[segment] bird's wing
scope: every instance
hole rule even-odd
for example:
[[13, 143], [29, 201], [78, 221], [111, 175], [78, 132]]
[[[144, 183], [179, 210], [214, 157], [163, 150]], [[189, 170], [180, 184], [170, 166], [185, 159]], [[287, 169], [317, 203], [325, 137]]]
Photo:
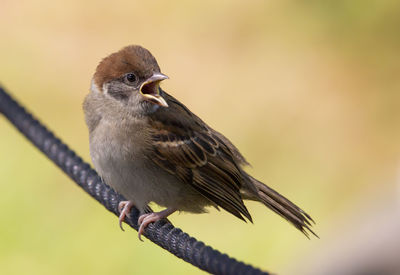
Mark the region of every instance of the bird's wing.
[[152, 141], [154, 150], [151, 158], [153, 162], [163, 169], [174, 175], [185, 183], [189, 184], [205, 197], [211, 201], [239, 218], [244, 220], [243, 216], [252, 221], [251, 217], [241, 198], [240, 189], [242, 187], [243, 177], [237, 158], [220, 135], [214, 131], [192, 113], [182, 104], [168, 95], [167, 100], [169, 107], [158, 111], [151, 115], [150, 123], [153, 129]]

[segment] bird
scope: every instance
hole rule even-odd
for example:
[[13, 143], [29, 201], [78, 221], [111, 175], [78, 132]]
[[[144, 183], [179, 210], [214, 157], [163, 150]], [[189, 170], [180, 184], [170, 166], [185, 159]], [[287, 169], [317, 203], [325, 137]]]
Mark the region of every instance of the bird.
[[[140, 211], [138, 235], [140, 240], [147, 226], [176, 212], [203, 213], [208, 212], [209, 207], [221, 208], [242, 220], [253, 222], [250, 213], [244, 204], [244, 200], [258, 201], [285, 219], [308, 237], [310, 233], [318, 237], [312, 230], [313, 219], [304, 211], [279, 193], [247, 173], [244, 169], [249, 164], [232, 142], [221, 133], [213, 129], [178, 100], [160, 87], [160, 83], [169, 78], [161, 70], [154, 56], [146, 49], [138, 45], [129, 45], [101, 60], [91, 80], [90, 92], [84, 99], [83, 108], [89, 133], [90, 154], [94, 167], [104, 182], [127, 199], [118, 204], [120, 228], [134, 206]], [[148, 205], [152, 202], [166, 209], [158, 212], [152, 212]]]

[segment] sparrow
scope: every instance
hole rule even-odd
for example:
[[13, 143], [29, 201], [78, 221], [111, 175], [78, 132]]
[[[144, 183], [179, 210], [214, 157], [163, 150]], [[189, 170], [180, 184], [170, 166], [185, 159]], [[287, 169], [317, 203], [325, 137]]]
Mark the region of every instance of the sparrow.
[[[122, 224], [134, 205], [140, 211], [138, 235], [140, 240], [148, 224], [167, 217], [177, 211], [196, 213], [206, 213], [208, 207], [222, 208], [240, 219], [252, 222], [252, 217], [242, 200], [251, 200], [260, 202], [284, 218], [307, 236], [311, 233], [317, 236], [311, 229], [312, 217], [282, 195], [251, 176], [243, 169], [248, 163], [236, 147], [226, 137], [209, 126], [183, 104], [160, 87], [160, 82], [169, 78], [162, 73], [156, 60], [148, 50], [138, 45], [130, 45], [104, 58], [98, 65], [91, 82], [91, 88], [83, 103], [86, 123], [89, 131], [90, 153], [94, 167], [104, 182], [127, 199], [119, 204], [119, 225], [123, 231]], [[166, 209], [159, 212], [152, 212], [148, 206], [151, 201]]]

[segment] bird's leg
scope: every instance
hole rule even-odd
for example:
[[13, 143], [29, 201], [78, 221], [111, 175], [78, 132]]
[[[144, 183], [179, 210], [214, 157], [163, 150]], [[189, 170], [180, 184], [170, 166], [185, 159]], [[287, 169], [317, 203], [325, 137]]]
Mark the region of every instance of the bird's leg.
[[126, 216], [130, 217], [129, 216], [129, 212], [130, 214], [131, 209], [134, 205], [133, 202], [129, 201], [121, 201], [118, 206], [118, 209], [120, 213], [119, 220], [119, 224], [122, 231], [124, 231], [123, 227], [122, 226], [122, 222], [124, 222]]
[[174, 208], [168, 208], [164, 210], [159, 212], [147, 213], [141, 215], [138, 220], [138, 224], [140, 225], [138, 232], [138, 236], [141, 241], [143, 241], [141, 238], [142, 233], [143, 233], [145, 228], [151, 223], [167, 217], [176, 211], [176, 209]]

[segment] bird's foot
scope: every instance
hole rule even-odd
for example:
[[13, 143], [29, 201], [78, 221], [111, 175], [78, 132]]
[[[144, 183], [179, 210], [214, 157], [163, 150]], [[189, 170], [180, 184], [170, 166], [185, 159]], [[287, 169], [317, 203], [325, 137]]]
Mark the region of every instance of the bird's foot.
[[131, 209], [134, 205], [131, 201], [121, 201], [118, 206], [118, 209], [120, 213], [119, 220], [119, 225], [122, 231], [124, 231], [122, 224], [122, 222], [124, 222], [126, 216], [128, 216], [129, 217]]
[[139, 240], [143, 241], [141, 238], [141, 236], [144, 232], [145, 229], [150, 223], [155, 222], [162, 219], [167, 217], [176, 211], [176, 209], [172, 208], [168, 208], [164, 210], [159, 212], [147, 213], [141, 215], [138, 220], [139, 227], [138, 234]]

